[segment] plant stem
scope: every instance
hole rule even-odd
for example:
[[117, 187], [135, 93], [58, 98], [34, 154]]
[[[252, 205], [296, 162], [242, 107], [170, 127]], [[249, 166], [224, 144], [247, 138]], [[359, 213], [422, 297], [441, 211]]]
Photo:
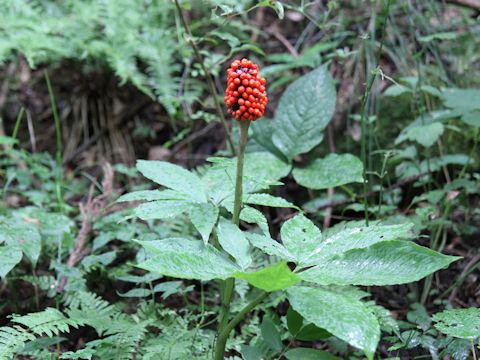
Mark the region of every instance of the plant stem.
[[52, 112], [54, 120], [55, 127], [56, 141], [56, 167], [55, 171], [56, 193], [57, 201], [61, 212], [64, 213], [65, 205], [63, 197], [63, 186], [62, 163], [62, 136], [61, 131], [60, 120], [58, 115], [55, 97], [47, 71], [45, 69], [44, 73], [51, 102]]
[[361, 118], [361, 131], [362, 135], [361, 144], [361, 158], [364, 166], [363, 173], [364, 212], [366, 227], [369, 223], [368, 214], [368, 201], [367, 196], [368, 192], [367, 175], [368, 168], [367, 159], [366, 140], [367, 122], [367, 105], [376, 77], [379, 72], [380, 59], [382, 52], [385, 38], [386, 26], [388, 18], [390, 5], [390, 0], [388, 0], [385, 9], [385, 13], [381, 29], [382, 29], [382, 33], [380, 42], [380, 46], [377, 54], [375, 70], [370, 74], [370, 78], [367, 84], [366, 90], [363, 95], [361, 103], [361, 108], [360, 112]]
[[245, 150], [247, 142], [248, 136], [248, 129], [251, 121], [239, 121], [240, 132], [239, 147], [237, 162], [234, 203], [234, 207], [232, 221], [235, 225], [239, 226], [240, 214], [242, 206], [243, 188], [243, 176], [244, 160]]
[[183, 27], [188, 37], [187, 41], [191, 46], [200, 65], [203, 71], [212, 95], [217, 113], [225, 130], [228, 143], [231, 149], [233, 155], [235, 155], [235, 148], [233, 144], [231, 133], [228, 126], [218, 99], [218, 95], [215, 86], [214, 82], [211, 76], [206, 67], [202, 56], [194, 40], [188, 24], [184, 16], [178, 0], [175, 0], [175, 4]]
[[270, 293], [264, 292], [256, 298], [241, 310], [225, 327], [219, 334], [217, 341], [215, 352], [215, 360], [223, 360], [226, 343], [230, 333], [240, 321], [242, 321], [246, 315], [265, 299]]
[[14, 129], [11, 136], [14, 140], [15, 138], [16, 140], [19, 129], [21, 123], [23, 119], [23, 116], [25, 112], [25, 108], [22, 106], [19, 113], [18, 113], [15, 124]]
[[[234, 207], [232, 221], [235, 225], [239, 226], [240, 214], [242, 206], [243, 188], [243, 178], [244, 158], [246, 146], [248, 138], [248, 129], [251, 121], [239, 121], [240, 132], [239, 147], [237, 160], [236, 179], [235, 186]], [[219, 319], [218, 334], [222, 334], [228, 327], [228, 320], [230, 309], [230, 305], [233, 295], [235, 281], [232, 277], [225, 281], [222, 294], [222, 301]], [[219, 336], [216, 345], [215, 354], [216, 352], [216, 359], [223, 359], [227, 338], [230, 331], [229, 330], [224, 339]]]

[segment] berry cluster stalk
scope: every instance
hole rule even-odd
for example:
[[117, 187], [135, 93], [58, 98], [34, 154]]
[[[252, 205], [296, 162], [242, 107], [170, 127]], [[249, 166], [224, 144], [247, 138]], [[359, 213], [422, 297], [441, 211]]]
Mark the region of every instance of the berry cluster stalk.
[[[222, 301], [219, 319], [218, 336], [215, 348], [215, 360], [224, 360], [224, 355], [226, 343], [229, 334], [232, 329], [229, 326], [228, 320], [230, 311], [230, 304], [232, 299], [235, 283], [233, 278], [230, 278], [225, 281], [222, 296]], [[243, 188], [243, 178], [244, 158], [248, 135], [248, 129], [251, 121], [239, 121], [240, 133], [239, 145], [237, 161], [236, 178], [235, 187], [234, 208], [232, 220], [233, 223], [238, 226], [240, 218], [240, 214], [242, 206]]]

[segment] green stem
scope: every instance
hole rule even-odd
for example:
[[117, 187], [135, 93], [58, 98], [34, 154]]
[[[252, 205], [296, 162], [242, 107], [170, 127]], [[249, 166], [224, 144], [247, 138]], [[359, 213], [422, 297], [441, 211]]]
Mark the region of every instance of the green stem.
[[63, 186], [62, 163], [62, 137], [61, 130], [60, 121], [57, 110], [56, 102], [54, 94], [48, 74], [47, 70], [45, 70], [44, 73], [51, 102], [52, 112], [54, 120], [55, 127], [56, 141], [56, 166], [55, 173], [56, 191], [57, 201], [61, 212], [64, 213], [65, 205], [63, 197]]
[[215, 360], [223, 360], [227, 340], [231, 331], [245, 318], [246, 314], [252, 310], [266, 298], [270, 293], [264, 292], [256, 298], [241, 310], [220, 332], [217, 341], [215, 352]]
[[368, 209], [368, 200], [367, 196], [368, 192], [367, 173], [368, 169], [366, 141], [367, 123], [367, 104], [377, 75], [379, 71], [380, 59], [383, 49], [385, 37], [385, 31], [389, 13], [390, 3], [391, 0], [388, 0], [385, 9], [385, 14], [383, 19], [381, 40], [379, 49], [377, 54], [375, 71], [370, 74], [370, 78], [367, 84], [366, 89], [363, 95], [361, 103], [361, 109], [360, 113], [361, 117], [361, 158], [364, 166], [363, 175], [364, 214], [366, 226], [369, 226]]
[[244, 160], [245, 150], [247, 142], [248, 136], [248, 129], [251, 121], [240, 121], [239, 123], [240, 131], [239, 150], [238, 152], [236, 177], [235, 188], [234, 207], [232, 221], [235, 225], [239, 226], [240, 214], [242, 206], [243, 186], [243, 176]]
[[25, 112], [25, 108], [22, 106], [18, 115], [17, 116], [15, 124], [14, 129], [11, 136], [14, 140], [15, 138], [16, 140], [19, 129], [21, 123], [23, 119], [23, 116]]
[[[243, 186], [243, 178], [244, 158], [246, 146], [248, 138], [248, 129], [251, 121], [239, 121], [240, 132], [239, 147], [237, 160], [236, 179], [235, 188], [234, 207], [232, 221], [235, 225], [239, 226], [240, 214], [242, 208]], [[222, 294], [222, 302], [219, 319], [218, 333], [221, 334], [228, 328], [228, 319], [230, 311], [230, 304], [233, 296], [235, 281], [232, 277], [225, 281]], [[216, 359], [223, 359], [226, 344], [226, 340], [230, 331], [229, 330], [225, 338], [222, 343], [219, 336], [216, 345]]]

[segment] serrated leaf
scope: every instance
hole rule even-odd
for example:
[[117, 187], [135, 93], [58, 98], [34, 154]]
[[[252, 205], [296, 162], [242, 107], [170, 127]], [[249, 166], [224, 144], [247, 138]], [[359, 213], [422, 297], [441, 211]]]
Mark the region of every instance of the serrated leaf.
[[158, 200], [138, 205], [133, 211], [134, 215], [138, 217], [143, 220], [164, 219], [172, 218], [190, 210], [195, 204], [182, 200]]
[[480, 308], [469, 308], [467, 309], [458, 309], [446, 310], [440, 313], [433, 315], [433, 319], [436, 324], [434, 325], [438, 330], [447, 335], [459, 338], [474, 340], [480, 336]]
[[427, 148], [432, 146], [444, 132], [444, 127], [442, 123], [438, 122], [434, 122], [429, 124], [412, 127], [403, 131], [401, 135], [395, 140], [395, 144], [398, 144], [406, 140], [414, 141], [418, 143]]
[[[290, 172], [291, 166], [272, 154], [267, 152], [246, 153], [245, 158], [243, 182], [243, 194], [245, 195], [267, 189], [271, 186], [278, 184], [278, 180], [286, 176]], [[237, 162], [236, 158], [232, 159], [226, 158], [212, 158], [215, 162], [213, 166], [209, 168], [202, 178], [202, 181], [208, 191], [209, 196], [214, 203], [219, 203], [229, 198], [232, 203], [235, 189], [236, 166]]]
[[248, 233], [247, 237], [250, 242], [254, 247], [258, 248], [267, 254], [291, 261], [295, 261], [295, 257], [281, 244], [267, 236], [257, 234], [253, 233]]
[[309, 348], [297, 348], [288, 350], [285, 354], [285, 357], [289, 360], [339, 360], [341, 359], [325, 351]]
[[264, 234], [269, 235], [269, 229], [268, 222], [266, 218], [263, 214], [263, 213], [256, 209], [248, 206], [244, 206], [241, 211], [240, 214], [240, 220], [250, 223], [257, 224]]
[[217, 207], [210, 203], [204, 203], [200, 204], [196, 204], [189, 209], [188, 215], [192, 223], [199, 232], [205, 244], [208, 243], [209, 238], [214, 226], [217, 222], [219, 211]]
[[299, 274], [303, 280], [323, 285], [388, 285], [408, 283], [419, 280], [432, 273], [447, 266], [460, 258], [444, 255], [411, 242], [401, 241], [385, 241], [364, 249], [355, 249], [334, 257], [325, 259], [319, 264]]
[[241, 268], [245, 269], [252, 263], [252, 259], [250, 253], [250, 245], [244, 233], [234, 224], [230, 222], [225, 219], [221, 219], [218, 224], [217, 231], [218, 240], [223, 249], [228, 253], [233, 256]]
[[360, 159], [353, 155], [349, 154], [331, 154], [324, 158], [315, 160], [304, 168], [294, 168], [293, 175], [297, 183], [308, 188], [318, 190], [332, 188], [338, 186], [356, 182], [363, 182], [363, 165]]
[[22, 252], [18, 246], [12, 246], [9, 245], [5, 246], [0, 246], [0, 278], [4, 278], [22, 259]]
[[324, 329], [353, 346], [363, 350], [369, 359], [372, 359], [380, 338], [380, 328], [377, 320], [370, 310], [366, 308], [364, 304], [355, 298], [326, 288], [314, 288], [303, 286], [295, 286], [286, 290], [288, 299], [292, 307], [303, 317], [317, 326]]
[[283, 208], [292, 208], [297, 209], [299, 208], [288, 201], [282, 198], [273, 196], [269, 194], [261, 193], [255, 194], [250, 194], [244, 197], [244, 202], [248, 204], [265, 206]]
[[282, 243], [289, 253], [293, 255], [297, 263], [303, 264], [305, 260], [309, 258], [312, 253], [318, 246], [322, 239], [321, 231], [307, 218], [303, 215], [298, 215], [291, 219], [290, 219], [283, 224], [281, 228], [281, 235]]
[[352, 227], [347, 227], [342, 230], [331, 232], [326, 236], [322, 240], [315, 249], [313, 249], [311, 254], [306, 260], [306, 264], [311, 265], [317, 264], [325, 259], [345, 252], [349, 250], [366, 248], [376, 243], [393, 240], [409, 239], [413, 238], [412, 228], [414, 224], [408, 223], [393, 225], [372, 225], [368, 227], [356, 225]]
[[147, 178], [163, 186], [187, 195], [193, 200], [199, 202], [207, 202], [206, 194], [199, 177], [195, 174], [177, 165], [167, 162], [157, 161], [137, 160], [137, 169]]
[[255, 272], [238, 272], [234, 274], [235, 278], [246, 280], [247, 282], [256, 287], [264, 290], [268, 292], [271, 292], [287, 288], [296, 284], [301, 280], [299, 276], [291, 271], [286, 261], [283, 261], [266, 268], [264, 268]]
[[335, 86], [326, 66], [322, 66], [299, 78], [289, 86], [280, 99], [278, 107], [274, 119], [275, 125], [272, 137], [273, 144], [291, 161], [295, 156], [309, 151], [323, 140], [323, 130], [327, 125], [333, 115], [336, 99]]
[[178, 278], [197, 279], [202, 280], [221, 279], [225, 279], [231, 276], [240, 269], [223, 254], [212, 246], [206, 245], [201, 241], [197, 240], [191, 240], [180, 238], [169, 238], [164, 240], [152, 241], [138, 241], [145, 249], [150, 258], [146, 261], [136, 266], [155, 273]]

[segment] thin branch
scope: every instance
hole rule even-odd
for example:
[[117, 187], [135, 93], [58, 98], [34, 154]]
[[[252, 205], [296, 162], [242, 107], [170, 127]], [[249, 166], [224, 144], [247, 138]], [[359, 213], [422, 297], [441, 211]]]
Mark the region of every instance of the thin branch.
[[187, 38], [188, 43], [190, 44], [204, 73], [211, 92], [213, 97], [216, 110], [218, 115], [225, 130], [227, 139], [232, 152], [235, 156], [235, 148], [233, 144], [231, 133], [223, 113], [218, 97], [214, 82], [209, 72], [206, 67], [202, 56], [197, 45], [194, 40], [188, 24], [184, 16], [178, 0], [175, 0], [175, 4], [181, 20], [181, 22], [188, 37]]
[[453, 4], [465, 7], [479, 11], [480, 11], [480, 0], [447, 0], [447, 2]]

